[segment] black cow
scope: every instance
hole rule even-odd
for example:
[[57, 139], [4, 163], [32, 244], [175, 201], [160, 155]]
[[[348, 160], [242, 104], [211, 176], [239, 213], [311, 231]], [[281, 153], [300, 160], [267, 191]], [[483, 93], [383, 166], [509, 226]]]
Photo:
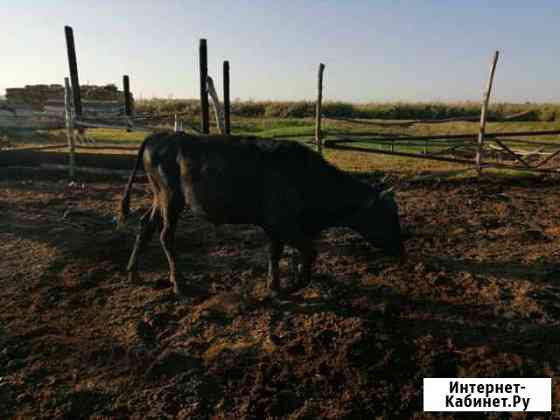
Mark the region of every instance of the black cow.
[[129, 275], [133, 278], [137, 270], [138, 256], [158, 226], [161, 230], [160, 239], [169, 263], [171, 281], [177, 294], [183, 293], [185, 287], [178, 277], [175, 258], [174, 235], [179, 214], [186, 205], [198, 216], [216, 224], [253, 224], [262, 227], [269, 239], [269, 287], [274, 291], [279, 291], [279, 262], [285, 243], [299, 250], [301, 259], [296, 288], [304, 287], [310, 282], [311, 268], [317, 254], [313, 241], [323, 229], [336, 226], [352, 228], [363, 236], [369, 243], [393, 256], [404, 256], [397, 204], [392, 196], [337, 169], [305, 146], [292, 142], [221, 136], [193, 136], [182, 133], [156, 133], [146, 138], [139, 149], [136, 164], [127, 184], [121, 203], [120, 222], [124, 221], [129, 212], [130, 194], [135, 175], [142, 161], [153, 192], [153, 205], [141, 218], [140, 228], [128, 266]]

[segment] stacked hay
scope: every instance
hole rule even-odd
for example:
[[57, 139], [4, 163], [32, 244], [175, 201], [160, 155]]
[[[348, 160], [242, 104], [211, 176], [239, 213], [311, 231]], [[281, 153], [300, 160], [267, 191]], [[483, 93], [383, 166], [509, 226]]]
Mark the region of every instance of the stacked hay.
[[64, 93], [64, 89], [62, 85], [55, 84], [51, 85], [42, 85], [27, 85], [23, 88], [10, 88], [6, 89], [6, 99], [8, 103], [16, 106], [21, 105], [28, 105], [34, 110], [42, 110], [46, 100], [61, 97], [63, 98]]
[[82, 96], [82, 98], [90, 100], [117, 101], [123, 99], [123, 93], [113, 84], [109, 84], [104, 86], [88, 85], [81, 86], [80, 89]]
[[[23, 88], [10, 88], [6, 89], [6, 99], [8, 103], [17, 107], [25, 105], [30, 106], [34, 110], [43, 111], [47, 101], [64, 101], [64, 87], [59, 84], [53, 84], [49, 85], [41, 84], [39, 85], [27, 85]], [[109, 84], [104, 86], [90, 85], [86, 85], [80, 86], [81, 97], [85, 100], [114, 101], [123, 103], [123, 92], [119, 90], [114, 84]]]

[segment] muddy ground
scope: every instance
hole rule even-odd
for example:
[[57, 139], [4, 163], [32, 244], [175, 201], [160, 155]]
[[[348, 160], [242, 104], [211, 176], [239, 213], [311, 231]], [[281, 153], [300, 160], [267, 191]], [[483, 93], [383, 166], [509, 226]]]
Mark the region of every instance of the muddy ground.
[[[327, 230], [318, 241], [320, 252], [312, 285], [295, 295], [276, 301], [265, 298], [266, 260], [264, 234], [252, 226], [214, 227], [184, 214], [178, 232], [179, 264], [187, 281], [202, 288], [191, 297], [177, 301], [166, 283], [167, 263], [155, 238], [143, 259], [141, 284], [130, 284], [123, 271], [133, 243], [134, 228], [119, 233], [114, 231], [113, 214], [125, 182], [99, 179], [71, 186], [53, 176], [13, 174], [0, 178], [0, 417], [85, 418], [205, 418], [252, 419], [433, 418], [422, 412], [422, 377], [553, 377], [553, 410], [558, 417], [560, 354], [560, 190], [557, 179], [411, 183], [401, 179], [396, 184], [410, 259], [404, 266], [383, 257], [348, 229]], [[150, 204], [146, 188], [138, 184], [132, 203], [134, 209]], [[284, 277], [290, 277], [290, 257], [282, 263]]]

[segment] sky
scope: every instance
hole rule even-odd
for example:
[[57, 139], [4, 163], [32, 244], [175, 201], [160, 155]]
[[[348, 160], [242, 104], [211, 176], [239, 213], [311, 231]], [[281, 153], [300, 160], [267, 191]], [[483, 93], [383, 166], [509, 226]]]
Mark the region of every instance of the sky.
[[221, 95], [223, 60], [229, 60], [231, 69], [231, 98], [245, 100], [312, 100], [316, 98], [318, 65], [325, 62], [324, 100], [359, 102], [406, 101], [480, 101], [486, 84], [493, 52], [500, 50], [492, 102], [560, 102], [560, 1], [494, 0], [401, 1], [395, 0], [317, 0], [313, 1], [277, 0], [220, 1], [68, 0], [0, 0], [1, 39], [0, 96], [5, 88], [42, 83], [62, 83], [68, 72], [64, 32], [64, 24], [74, 28], [80, 82], [95, 84], [114, 83], [121, 87], [123, 74], [130, 74], [131, 90], [136, 98], [196, 98], [199, 92], [198, 55], [199, 38], [206, 38], [208, 43], [208, 67]]

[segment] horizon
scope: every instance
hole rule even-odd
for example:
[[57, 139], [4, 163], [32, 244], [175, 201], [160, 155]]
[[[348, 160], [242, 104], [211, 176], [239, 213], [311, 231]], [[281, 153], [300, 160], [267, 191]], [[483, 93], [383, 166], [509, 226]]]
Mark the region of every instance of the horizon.
[[[481, 100], [460, 100], [452, 101], [418, 100], [413, 100], [405, 101], [401, 100], [389, 101], [382, 100], [372, 101], [347, 101], [332, 99], [327, 99], [322, 101], [323, 104], [334, 103], [347, 103], [353, 105], [365, 106], [370, 105], [393, 105], [397, 104], [416, 105], [435, 105], [440, 104], [451, 105], [474, 104], [482, 104], [482, 97]], [[230, 101], [233, 103], [242, 103], [251, 102], [260, 103], [305, 102], [316, 102], [316, 99], [296, 99], [292, 100], [270, 99], [258, 99], [260, 100], [235, 98]], [[510, 105], [560, 105], [560, 100], [555, 102], [534, 101], [516, 102], [504, 102], [498, 101], [490, 102], [489, 106]], [[200, 98], [193, 97], [189, 98], [173, 98], [152, 97], [148, 98], [134, 98], [134, 101], [200, 101]], [[0, 95], [0, 100], [6, 100], [5, 95]], [[24, 87], [22, 86], [13, 86], [16, 87]]]
[[493, 52], [500, 50], [491, 103], [515, 103], [556, 104], [560, 102], [560, 79], [555, 72], [560, 60], [553, 51], [560, 34], [555, 18], [560, 10], [560, 4], [550, 1], [525, 2], [514, 1], [502, 6], [475, 0], [466, 5], [458, 2], [451, 4], [429, 1], [424, 4], [382, 1], [373, 4], [363, 1], [302, 1], [281, 5], [268, 1], [255, 4], [247, 1], [211, 3], [168, 1], [155, 4], [145, 1], [99, 1], [94, 4], [46, 0], [38, 5], [30, 0], [8, 4], [4, 28], [12, 40], [4, 46], [4, 72], [0, 73], [0, 96], [4, 96], [6, 88], [37, 84], [61, 84], [68, 73], [64, 25], [74, 28], [80, 83], [102, 85], [112, 83], [121, 88], [122, 74], [130, 74], [132, 91], [136, 99], [185, 99], [198, 97], [198, 44], [200, 37], [208, 40], [209, 71], [221, 95], [221, 64], [224, 59], [231, 62], [231, 101], [315, 101], [317, 69], [320, 62], [325, 62], [324, 101], [358, 103], [446, 103], [481, 102]]

